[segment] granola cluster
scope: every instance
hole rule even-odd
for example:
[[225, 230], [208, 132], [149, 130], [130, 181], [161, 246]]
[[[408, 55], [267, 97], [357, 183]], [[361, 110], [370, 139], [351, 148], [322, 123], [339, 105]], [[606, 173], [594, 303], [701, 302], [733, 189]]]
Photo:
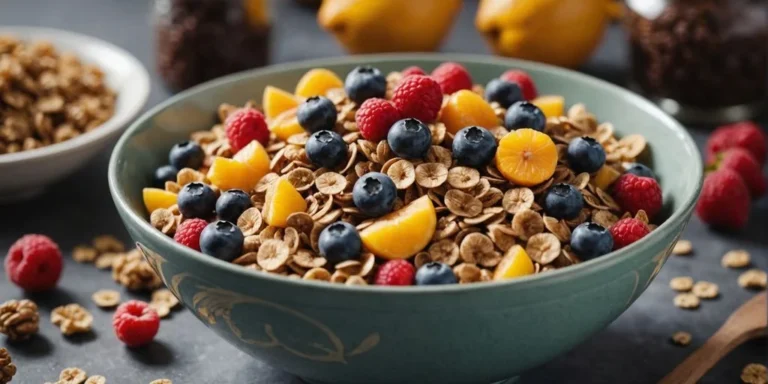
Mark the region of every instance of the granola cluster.
[[73, 54], [58, 52], [50, 42], [44, 41], [25, 43], [11, 36], [0, 36], [0, 155], [29, 150], [65, 141], [99, 127], [114, 114], [116, 95], [105, 83], [104, 74], [97, 66], [83, 63]]
[[[396, 157], [386, 140], [375, 142], [364, 139], [358, 129], [355, 116], [358, 105], [349, 99], [343, 89], [332, 89], [325, 94], [336, 105], [338, 116], [335, 131], [341, 135], [348, 148], [346, 163], [337, 169], [320, 168], [311, 163], [304, 148], [309, 133], [294, 134], [284, 141], [273, 136], [266, 148], [270, 160], [269, 171], [249, 193], [252, 207], [243, 212], [236, 223], [245, 237], [242, 255], [232, 262], [254, 270], [300, 278], [350, 284], [371, 284], [376, 269], [384, 260], [364, 250], [358, 260], [347, 260], [334, 265], [320, 255], [318, 245], [319, 234], [329, 225], [340, 220], [350, 223], [360, 231], [378, 221], [364, 215], [353, 203], [352, 187], [359, 178], [368, 172], [380, 172], [389, 176], [397, 188], [395, 211], [423, 196], [429, 196], [437, 214], [437, 228], [430, 242], [424, 249], [408, 259], [417, 268], [430, 261], [439, 261], [452, 267], [460, 283], [467, 283], [491, 280], [495, 269], [507, 251], [515, 245], [521, 245], [534, 263], [536, 274], [581, 262], [569, 245], [572, 229], [589, 220], [608, 228], [622, 218], [635, 217], [653, 230], [656, 226], [642, 209], [634, 215], [623, 210], [600, 185], [609, 185], [624, 172], [626, 165], [635, 161], [646, 150], [646, 141], [640, 134], [617, 138], [612, 123], [601, 122], [581, 104], [573, 105], [564, 116], [548, 118], [544, 132], [556, 143], [558, 162], [554, 174], [543, 183], [530, 187], [516, 185], [506, 179], [493, 163], [480, 169], [457, 165], [451, 153], [453, 136], [440, 119], [428, 125], [432, 139], [432, 145], [423, 161]], [[236, 107], [225, 104], [219, 108], [220, 123], [208, 130], [191, 133], [191, 139], [202, 147], [206, 157], [199, 169], [184, 168], [179, 171], [175, 181], [165, 181], [165, 191], [177, 193], [189, 182], [207, 183], [217, 194], [221, 191], [205, 176], [216, 157], [232, 158], [234, 152], [227, 139], [223, 122]], [[289, 215], [285, 228], [268, 225], [263, 215], [267, 190], [280, 178], [286, 179], [305, 198], [307, 210]], [[571, 140], [585, 136], [593, 138], [603, 146], [606, 153], [605, 172], [598, 174], [576, 173], [567, 165], [565, 153]], [[542, 209], [544, 193], [555, 183], [568, 183], [578, 188], [584, 199], [584, 207], [576, 219], [566, 220], [547, 216]], [[151, 211], [150, 223], [165, 235], [172, 236], [185, 219], [176, 205]], [[489, 130], [498, 141], [510, 131], [500, 124], [507, 109], [494, 102], [492, 106], [500, 125]], [[387, 77], [389, 96], [402, 77], [395, 71]], [[482, 94], [483, 86], [474, 86], [473, 91]], [[256, 102], [249, 102], [245, 107], [258, 108]]]
[[0, 305], [0, 333], [7, 335], [10, 340], [23, 340], [27, 339], [38, 332], [39, 326], [39, 316], [37, 304], [29, 300], [24, 299], [22, 300], [10, 300]]

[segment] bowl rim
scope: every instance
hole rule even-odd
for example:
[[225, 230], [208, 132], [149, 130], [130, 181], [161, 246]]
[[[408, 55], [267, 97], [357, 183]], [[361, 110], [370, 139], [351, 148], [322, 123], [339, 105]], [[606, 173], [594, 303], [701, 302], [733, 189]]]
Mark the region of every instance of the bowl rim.
[[[349, 292], [371, 295], [385, 294], [414, 295], [431, 295], [449, 292], [471, 292], [525, 284], [530, 288], [545, 284], [552, 279], [571, 280], [606, 269], [622, 262], [624, 253], [648, 251], [659, 239], [660, 233], [677, 225], [686, 225], [685, 219], [692, 213], [702, 187], [703, 165], [699, 151], [693, 139], [680, 123], [665, 113], [650, 101], [631, 91], [601, 79], [575, 71], [550, 65], [523, 60], [473, 54], [437, 53], [398, 53], [394, 54], [377, 54], [307, 60], [276, 64], [261, 68], [240, 72], [215, 79], [190, 88], [164, 101], [143, 114], [123, 134], [111, 153], [108, 169], [108, 180], [110, 192], [117, 208], [128, 223], [151, 239], [162, 243], [196, 262], [250, 279], [263, 280], [267, 282], [293, 288], [308, 288], [319, 289], [329, 292]], [[255, 76], [263, 76], [308, 67], [374, 64], [382, 62], [397, 62], [411, 60], [471, 62], [490, 64], [523, 69], [534, 67], [539, 71], [560, 76], [568, 75], [599, 90], [622, 95], [648, 114], [656, 116], [664, 122], [666, 127], [681, 141], [681, 149], [691, 153], [693, 158], [693, 171], [696, 183], [690, 194], [683, 199], [671, 216], [647, 237], [646, 241], [636, 242], [622, 249], [597, 258], [564, 268], [557, 269], [544, 274], [530, 275], [514, 279], [465, 284], [426, 286], [391, 286], [361, 285], [349, 286], [309, 280], [287, 278], [283, 276], [266, 273], [256, 273], [240, 266], [211, 257], [177, 243], [151, 226], [147, 220], [132, 211], [124, 192], [118, 188], [117, 171], [119, 156], [136, 130], [166, 108], [191, 95], [232, 82]]]
[[[78, 149], [91, 143], [100, 141], [116, 134], [130, 122], [142, 109], [146, 104], [150, 91], [150, 78], [147, 70], [141, 62], [133, 55], [119, 46], [98, 38], [83, 34], [54, 28], [27, 26], [0, 26], [0, 34], [18, 34], [40, 33], [53, 36], [58, 36], [59, 40], [66, 39], [75, 39], [89, 45], [99, 45], [123, 57], [131, 66], [136, 68], [139, 77], [138, 81], [131, 82], [131, 87], [136, 88], [138, 97], [134, 103], [127, 104], [123, 117], [114, 115], [99, 126], [72, 139], [42, 147], [20, 152], [8, 154], [0, 154], [0, 166], [17, 165], [25, 161], [46, 159], [65, 154]], [[56, 44], [57, 38], [51, 38], [51, 43]], [[117, 97], [121, 97], [118, 92]]]

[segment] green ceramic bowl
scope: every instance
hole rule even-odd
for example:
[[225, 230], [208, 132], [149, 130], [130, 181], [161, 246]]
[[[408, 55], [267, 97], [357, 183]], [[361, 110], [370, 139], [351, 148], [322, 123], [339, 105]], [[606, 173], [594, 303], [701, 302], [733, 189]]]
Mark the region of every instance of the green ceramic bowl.
[[[114, 202], [129, 232], [168, 287], [208, 327], [235, 346], [257, 358], [314, 383], [490, 383], [508, 379], [564, 353], [608, 325], [636, 299], [656, 276], [690, 218], [701, 185], [702, 165], [695, 143], [682, 127], [648, 101], [621, 88], [575, 72], [534, 63], [482, 56], [417, 54], [346, 57], [275, 66], [225, 77], [183, 92], [146, 113], [128, 129], [114, 149], [109, 166], [109, 183]], [[167, 162], [167, 151], [174, 143], [186, 139], [190, 132], [211, 127], [220, 102], [242, 105], [247, 99], [259, 99], [266, 84], [292, 90], [300, 76], [311, 68], [326, 67], [343, 76], [356, 65], [371, 64], [386, 72], [416, 64], [428, 70], [449, 59], [466, 65], [477, 83], [484, 83], [510, 68], [520, 68], [532, 74], [541, 93], [563, 94], [569, 103], [582, 102], [602, 120], [613, 122], [619, 135], [642, 133], [650, 143], [652, 164], [661, 181], [667, 220], [647, 238], [622, 250], [591, 261], [555, 271], [509, 281], [434, 287], [353, 287], [293, 279], [251, 271], [182, 247], [150, 226], [142, 201], [142, 188], [148, 185], [154, 168]]]

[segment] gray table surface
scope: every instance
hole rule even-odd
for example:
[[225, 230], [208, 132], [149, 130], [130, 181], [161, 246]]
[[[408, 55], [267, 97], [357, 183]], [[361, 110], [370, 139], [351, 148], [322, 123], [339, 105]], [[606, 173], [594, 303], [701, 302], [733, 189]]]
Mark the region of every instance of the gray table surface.
[[[89, 266], [76, 264], [68, 257], [71, 249], [99, 234], [110, 233], [129, 241], [109, 196], [106, 174], [109, 150], [105, 150], [87, 167], [33, 201], [0, 207], [0, 253], [5, 253], [15, 239], [26, 233], [42, 233], [51, 236], [67, 254], [65, 273], [55, 293], [30, 297], [41, 306], [41, 334], [27, 343], [13, 344], [0, 337], [0, 346], [8, 348], [19, 370], [14, 383], [39, 383], [56, 380], [59, 370], [76, 365], [89, 373], [106, 375], [110, 383], [145, 383], [158, 378], [170, 378], [176, 383], [262, 383], [289, 384], [302, 383], [298, 378], [250, 358], [210, 332], [188, 312], [180, 311], [163, 321], [155, 342], [146, 348], [133, 350], [125, 347], [115, 339], [110, 326], [111, 313], [97, 309], [89, 298], [96, 289], [116, 287], [109, 274]], [[647, 383], [656, 382], [711, 336], [731, 312], [754, 294], [739, 287], [735, 281], [740, 272], [721, 268], [719, 261], [722, 254], [734, 248], [744, 248], [750, 251], [757, 266], [768, 270], [768, 198], [754, 204], [749, 230], [738, 234], [725, 235], [709, 231], [695, 218], [684, 236], [693, 242], [696, 253], [689, 257], [672, 257], [655, 281], [635, 304], [607, 328], [568, 353], [523, 375], [523, 383], [589, 382], [594, 383]], [[66, 29], [99, 37], [127, 49], [142, 61], [152, 74], [153, 81], [147, 108], [170, 96], [155, 74], [148, 0], [0, 0], [0, 25], [33, 25]], [[273, 30], [273, 63], [344, 54], [339, 46], [316, 26], [313, 11], [293, 5], [289, 0], [273, 0], [277, 22]], [[621, 31], [614, 27], [584, 71], [614, 82], [623, 83], [627, 70], [626, 49]], [[704, 302], [699, 310], [687, 311], [675, 308], [672, 303], [674, 294], [668, 286], [669, 279], [680, 274], [720, 284], [721, 298]], [[95, 317], [93, 335], [65, 339], [50, 323], [48, 314], [54, 306], [77, 301], [91, 310]], [[766, 338], [747, 343], [725, 358], [704, 378], [703, 383], [736, 383], [743, 366], [751, 362], [766, 361]], [[476, 3], [469, 0], [442, 51], [488, 53], [487, 48], [472, 26]], [[693, 344], [685, 348], [672, 345], [668, 338], [678, 329], [693, 333]], [[0, 302], [25, 295], [3, 277], [0, 281]], [[706, 129], [690, 129], [701, 145], [708, 134]], [[569, 327], [565, 317], [561, 326]], [[145, 298], [126, 293], [127, 297]]]

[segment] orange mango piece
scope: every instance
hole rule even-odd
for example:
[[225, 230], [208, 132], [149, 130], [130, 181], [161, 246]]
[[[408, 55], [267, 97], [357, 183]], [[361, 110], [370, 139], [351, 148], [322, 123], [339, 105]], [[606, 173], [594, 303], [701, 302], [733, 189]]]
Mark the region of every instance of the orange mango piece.
[[466, 127], [471, 126], [478, 126], [490, 129], [501, 125], [501, 121], [496, 116], [490, 104], [485, 101], [483, 97], [469, 90], [460, 90], [450, 96], [449, 100], [442, 108], [440, 120], [445, 124], [447, 131], [453, 134]]
[[592, 179], [592, 183], [597, 187], [603, 190], [607, 190], [622, 174], [613, 167], [604, 165], [596, 174]]
[[263, 175], [259, 175], [259, 173], [250, 166], [236, 160], [222, 157], [215, 157], [211, 166], [207, 174], [207, 178], [216, 186], [223, 191], [231, 189], [240, 189], [246, 192], [252, 190]]
[[543, 95], [530, 102], [540, 108], [547, 118], [554, 117], [564, 116], [565, 112], [565, 101], [564, 97], [556, 95]]
[[177, 194], [163, 189], [155, 188], [144, 188], [142, 192], [144, 205], [149, 213], [151, 213], [157, 209], [163, 208], [167, 209], [177, 203]]
[[533, 186], [544, 182], [554, 174], [558, 159], [557, 149], [551, 138], [546, 134], [526, 128], [513, 131], [505, 135], [499, 143], [496, 155], [496, 164], [498, 169], [506, 179], [517, 185], [526, 186]]
[[325, 95], [328, 90], [336, 88], [343, 88], [343, 81], [333, 72], [327, 69], [321, 68], [315, 68], [304, 74], [297, 84], [294, 95], [305, 98], [313, 96], [320, 96]]
[[282, 140], [286, 140], [291, 136], [297, 134], [304, 133], [305, 131], [298, 122], [296, 115], [296, 108], [292, 108], [284, 112], [271, 121], [269, 123], [269, 130]]
[[265, 149], [260, 142], [255, 140], [244, 147], [233, 156], [233, 160], [248, 165], [252, 170], [255, 179], [259, 180], [270, 171], [270, 159]]
[[510, 248], [497, 266], [494, 272], [493, 279], [498, 280], [509, 279], [529, 275], [534, 273], [534, 266], [532, 261], [523, 248], [519, 245], [515, 245]]
[[262, 211], [262, 215], [267, 224], [276, 227], [286, 227], [288, 215], [298, 212], [305, 212], [307, 208], [307, 204], [304, 198], [287, 179], [281, 177], [270, 185], [266, 193], [264, 205]]
[[388, 214], [380, 218], [376, 222], [362, 230], [360, 234], [364, 247], [376, 255], [388, 259], [405, 259], [419, 252], [430, 242], [435, 232], [437, 221], [434, 205], [428, 196], [422, 196], [399, 210]]
[[301, 99], [286, 91], [272, 86], [266, 86], [263, 93], [262, 100], [262, 104], [266, 119], [272, 119], [284, 112], [290, 109], [295, 108], [301, 103]]

